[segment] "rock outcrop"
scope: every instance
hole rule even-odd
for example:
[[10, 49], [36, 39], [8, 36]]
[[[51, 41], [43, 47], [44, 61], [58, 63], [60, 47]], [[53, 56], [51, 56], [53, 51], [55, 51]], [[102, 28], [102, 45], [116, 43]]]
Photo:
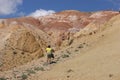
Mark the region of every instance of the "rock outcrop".
[[94, 34], [99, 31], [100, 31], [105, 28], [105, 24], [113, 17], [119, 14], [118, 12], [110, 11], [98, 11], [100, 12], [96, 12], [92, 14], [89, 18], [91, 20], [89, 24], [88, 25], [87, 24], [85, 28], [76, 33], [75, 33], [74, 37], [80, 37], [86, 35], [90, 35]]
[[25, 23], [18, 22], [21, 24], [19, 24], [16, 22], [15, 21], [8, 24], [5, 24], [8, 22], [4, 22], [8, 20], [3, 20], [4, 24], [2, 22], [1, 24], [2, 26], [0, 30], [0, 39], [1, 37], [0, 42], [0, 66], [1, 64], [0, 70], [7, 70], [14, 67], [21, 65], [22, 65], [35, 59], [37, 59], [43, 56], [45, 51], [45, 49], [49, 42], [50, 45], [49, 39], [50, 40], [47, 34], [40, 30], [36, 27], [32, 25]]

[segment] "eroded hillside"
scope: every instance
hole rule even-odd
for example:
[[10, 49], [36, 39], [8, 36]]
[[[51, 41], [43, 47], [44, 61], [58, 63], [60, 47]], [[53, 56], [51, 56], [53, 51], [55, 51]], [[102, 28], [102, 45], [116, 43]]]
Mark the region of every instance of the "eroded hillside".
[[104, 11], [88, 13], [70, 10], [71, 11], [65, 11], [42, 17], [38, 17], [37, 19], [29, 17], [18, 18], [8, 19], [1, 19], [0, 22], [0, 65], [1, 65], [0, 68], [1, 71], [8, 70], [14, 68], [32, 61], [32, 60], [36, 60], [43, 56], [44, 55], [46, 46], [49, 44], [53, 46], [55, 50], [59, 50], [63, 49], [68, 46], [69, 46], [74, 43], [74, 41], [81, 39], [81, 35], [83, 37], [87, 35], [97, 34], [97, 31], [103, 30], [106, 28], [101, 28], [101, 26], [105, 25], [111, 18], [119, 14], [118, 12], [112, 11]]
[[32, 25], [26, 23], [22, 23], [20, 24], [16, 22], [15, 21], [8, 24], [7, 24], [6, 20], [1, 20], [5, 23], [1, 23], [1, 25], [3, 25], [0, 29], [0, 57], [1, 57], [0, 60], [0, 66], [1, 64], [0, 70], [7, 70], [14, 67], [21, 65], [22, 65], [35, 59], [37, 59], [43, 56], [44, 51], [45, 53], [45, 48], [48, 44], [49, 43], [50, 45], [50, 40], [47, 34], [37, 28], [36, 28]]
[[[47, 79], [54, 80], [119, 80], [120, 78], [120, 69], [119, 71], [120, 63], [120, 48], [119, 50], [120, 42], [120, 26], [119, 28], [120, 22], [120, 15], [117, 15], [107, 22], [105, 25], [101, 26], [102, 30], [100, 30], [95, 34], [84, 36], [85, 37], [81, 39], [74, 43], [78, 43], [85, 42], [89, 45], [86, 47], [84, 47], [84, 50], [79, 49], [78, 51], [77, 46], [78, 46], [77, 44], [73, 44], [71, 47], [76, 48], [72, 50], [72, 48], [70, 53], [74, 54], [78, 54], [76, 56], [72, 57], [71, 57], [67, 60], [60, 63], [52, 67], [53, 68], [49, 71], [46, 71], [42, 73], [39, 73], [33, 76], [31, 76], [27, 79], [30, 80], [34, 79], [39, 80], [43, 80]], [[70, 52], [70, 49], [68, 49], [69, 50]]]

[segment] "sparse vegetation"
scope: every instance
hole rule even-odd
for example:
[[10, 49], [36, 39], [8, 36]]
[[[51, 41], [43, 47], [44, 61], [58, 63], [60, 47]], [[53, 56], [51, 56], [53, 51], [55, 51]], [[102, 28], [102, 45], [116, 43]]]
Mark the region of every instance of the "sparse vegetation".
[[67, 50], [65, 51], [69, 54], [71, 54], [71, 52]]
[[62, 58], [66, 58], [70, 56], [66, 54], [64, 54], [63, 53]]
[[44, 71], [44, 68], [42, 67], [35, 67], [34, 70], [39, 71]]
[[79, 48], [83, 48], [84, 47], [81, 43], [78, 47]]
[[7, 80], [7, 79], [3, 77], [1, 78], [0, 79], [1, 80]]
[[80, 51], [76, 49], [75, 52], [76, 52]]
[[[39, 19], [28, 18], [24, 17], [19, 19], [19, 18], [12, 19], [6, 20], [8, 19], [1, 19], [0, 21], [4, 20], [5, 24], [3, 25], [0, 24], [1, 30], [0, 34], [1, 40], [1, 44], [0, 49], [1, 47], [0, 58], [0, 80], [43, 80], [53, 80], [51, 79], [59, 80], [57, 79], [64, 80], [62, 79], [71, 80], [69, 79], [76, 80], [81, 80], [86, 79], [90, 80], [115, 79], [119, 79], [119, 74], [115, 74], [120, 72], [119, 71], [119, 65], [120, 67], [119, 60], [119, 45], [120, 37], [118, 37], [120, 34], [119, 28], [120, 22], [120, 16], [115, 10], [115, 14], [111, 11], [105, 12], [107, 11], [99, 11], [92, 13], [89, 14], [85, 12], [83, 12], [79, 14], [79, 11], [75, 11], [75, 15], [74, 16], [74, 12], [68, 11], [66, 14], [66, 11], [61, 12], [51, 16], [40, 17]], [[52, 48], [54, 48], [55, 52], [54, 51], [55, 58], [51, 60], [51, 64], [47, 62], [47, 54], [46, 49], [47, 45], [51, 45]], [[113, 15], [119, 15], [113, 18], [112, 19], [113, 16]], [[110, 68], [106, 68], [110, 66]]]
[[28, 78], [28, 75], [24, 74], [22, 74], [22, 77], [21, 75], [22, 80], [24, 80]]
[[4, 66], [3, 65], [3, 63], [0, 63], [0, 67]]
[[37, 73], [33, 70], [27, 69], [29, 70], [25, 70], [29, 73], [27, 74], [33, 74]]

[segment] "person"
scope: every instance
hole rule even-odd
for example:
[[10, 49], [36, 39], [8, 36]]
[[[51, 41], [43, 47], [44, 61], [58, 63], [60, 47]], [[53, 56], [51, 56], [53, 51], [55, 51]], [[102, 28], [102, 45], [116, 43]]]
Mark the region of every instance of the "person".
[[51, 63], [50, 64], [52, 63], [52, 57], [54, 60], [54, 53], [53, 55], [54, 49], [53, 50], [49, 44], [47, 48], [46, 47], [47, 57], [47, 63]]

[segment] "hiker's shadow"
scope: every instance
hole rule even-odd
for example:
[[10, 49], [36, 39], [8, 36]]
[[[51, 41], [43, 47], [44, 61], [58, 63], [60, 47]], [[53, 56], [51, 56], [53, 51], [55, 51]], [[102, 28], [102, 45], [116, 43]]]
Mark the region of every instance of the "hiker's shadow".
[[54, 61], [51, 61], [50, 65], [51, 64], [54, 64], [58, 62]]

